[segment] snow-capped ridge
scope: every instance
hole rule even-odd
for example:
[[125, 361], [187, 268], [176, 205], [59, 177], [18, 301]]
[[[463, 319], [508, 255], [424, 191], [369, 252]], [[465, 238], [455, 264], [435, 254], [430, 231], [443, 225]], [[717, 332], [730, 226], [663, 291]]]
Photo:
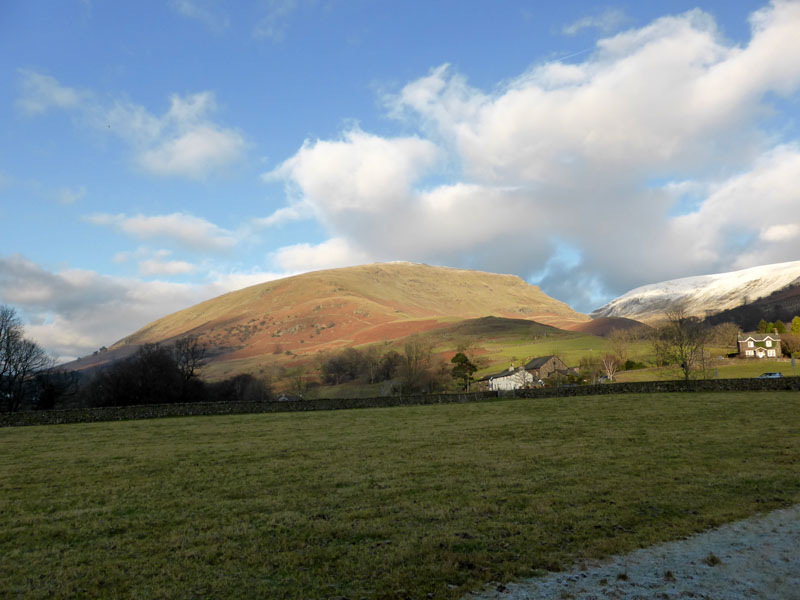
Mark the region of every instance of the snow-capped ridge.
[[630, 291], [591, 313], [591, 317], [625, 317], [646, 322], [659, 320], [666, 311], [680, 308], [690, 315], [703, 316], [749, 303], [793, 284], [800, 284], [800, 260], [756, 267], [724, 273], [687, 277], [641, 286]]

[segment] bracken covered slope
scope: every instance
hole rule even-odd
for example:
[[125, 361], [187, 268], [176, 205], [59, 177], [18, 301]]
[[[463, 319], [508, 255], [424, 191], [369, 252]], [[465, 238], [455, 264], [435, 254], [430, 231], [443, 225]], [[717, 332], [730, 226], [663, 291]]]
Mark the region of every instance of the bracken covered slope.
[[116, 350], [149, 342], [166, 342], [187, 334], [194, 334], [215, 350], [215, 360], [234, 360], [265, 355], [289, 354], [298, 357], [309, 356], [319, 351], [401, 338], [413, 333], [450, 325], [459, 320], [487, 316], [527, 319], [562, 328], [588, 321], [588, 317], [575, 311], [515, 276], [406, 263], [381, 263], [314, 272], [256, 285], [215, 298], [157, 320], [115, 344], [111, 349]]

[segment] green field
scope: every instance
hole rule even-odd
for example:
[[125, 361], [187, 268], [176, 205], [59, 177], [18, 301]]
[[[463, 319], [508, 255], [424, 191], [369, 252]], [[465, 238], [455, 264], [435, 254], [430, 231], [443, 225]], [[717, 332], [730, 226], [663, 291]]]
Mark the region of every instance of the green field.
[[470, 404], [307, 413], [183, 418], [0, 430], [0, 597], [233, 598], [457, 598], [491, 580], [504, 581], [570, 565], [585, 558], [623, 552], [800, 501], [800, 394], [799, 393], [660, 394], [561, 399], [496, 401]]
[[[798, 373], [787, 359], [767, 359], [751, 360], [734, 358], [735, 359], [716, 359], [708, 361], [705, 373], [706, 378], [753, 378], [765, 372], [780, 372], [785, 377], [794, 376]], [[644, 381], [653, 381], [677, 379], [683, 379], [683, 374], [677, 366], [641, 369], [619, 372], [615, 377], [616, 381], [621, 382]], [[704, 378], [700, 371], [694, 373], [692, 377]]]

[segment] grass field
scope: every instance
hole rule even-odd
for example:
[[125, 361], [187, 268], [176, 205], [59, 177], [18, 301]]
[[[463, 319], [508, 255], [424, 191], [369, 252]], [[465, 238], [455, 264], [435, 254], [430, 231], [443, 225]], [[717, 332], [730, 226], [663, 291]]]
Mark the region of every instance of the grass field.
[[[769, 359], [750, 360], [742, 359], [727, 359], [709, 361], [706, 373], [709, 378], [715, 378], [718, 374], [718, 378], [753, 378], [765, 372], [780, 372], [786, 377], [798, 374], [787, 359]], [[645, 381], [654, 381], [676, 379], [683, 379], [683, 374], [678, 367], [673, 365], [669, 367], [640, 369], [619, 372], [614, 378], [620, 382]], [[699, 372], [692, 376], [699, 376]]]
[[0, 430], [0, 597], [233, 598], [457, 598], [491, 580], [508, 580], [566, 566], [581, 559], [623, 552], [800, 501], [800, 394], [786, 393], [635, 395], [563, 400], [512, 400], [469, 404], [310, 413], [207, 417], [7, 429]]

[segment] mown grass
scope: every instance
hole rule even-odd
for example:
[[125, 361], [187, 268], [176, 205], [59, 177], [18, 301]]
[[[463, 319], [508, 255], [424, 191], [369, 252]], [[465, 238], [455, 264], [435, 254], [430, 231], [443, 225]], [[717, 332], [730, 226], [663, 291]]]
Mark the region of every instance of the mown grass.
[[800, 394], [785, 393], [651, 395], [514, 401], [299, 414], [269, 414], [0, 429], [0, 597], [235, 598], [456, 598], [488, 581], [519, 578], [544, 569], [559, 569], [581, 559], [628, 551], [800, 500]]

